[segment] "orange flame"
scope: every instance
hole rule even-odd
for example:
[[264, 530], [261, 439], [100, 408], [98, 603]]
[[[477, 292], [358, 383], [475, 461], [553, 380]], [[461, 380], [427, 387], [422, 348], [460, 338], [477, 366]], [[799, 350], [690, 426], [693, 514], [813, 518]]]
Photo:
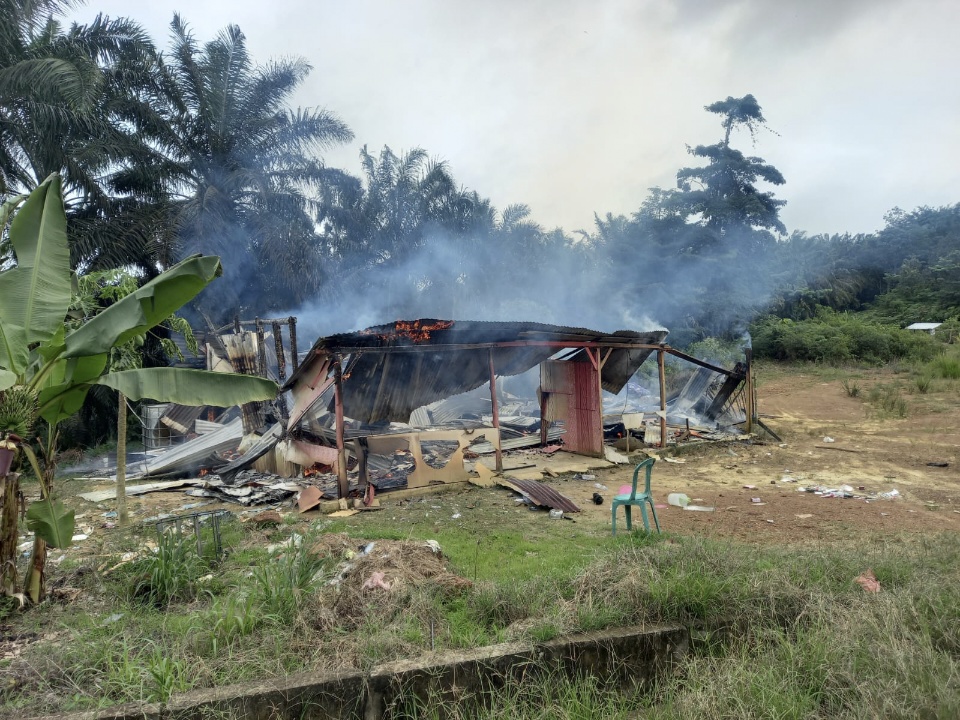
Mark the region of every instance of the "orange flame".
[[208, 468], [201, 468], [199, 473], [199, 477], [203, 477], [207, 475], [210, 472]]
[[[453, 326], [454, 321], [436, 321], [431, 323], [423, 320], [405, 321], [395, 321], [393, 334], [380, 334], [384, 340], [403, 338], [409, 339], [416, 343], [426, 342], [430, 340], [432, 331], [448, 329]], [[371, 333], [373, 331], [362, 331]]]

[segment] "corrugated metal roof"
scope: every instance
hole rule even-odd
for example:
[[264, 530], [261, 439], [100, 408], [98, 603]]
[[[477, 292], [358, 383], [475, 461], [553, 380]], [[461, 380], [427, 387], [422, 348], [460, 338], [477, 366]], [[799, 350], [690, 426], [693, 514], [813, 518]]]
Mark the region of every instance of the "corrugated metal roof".
[[180, 434], [187, 434], [194, 431], [194, 424], [203, 412], [206, 406], [186, 406], [170, 403], [159, 420], [164, 425]]
[[[501, 343], [548, 342], [593, 343], [607, 348], [625, 344], [660, 344], [668, 333], [664, 330], [646, 332], [620, 331], [611, 334], [587, 329], [525, 322], [491, 322], [420, 319], [373, 327], [362, 331], [320, 338], [314, 345], [306, 361], [286, 384], [289, 388], [319, 358], [334, 354], [349, 355], [350, 359], [344, 373], [344, 412], [348, 417], [367, 422], [383, 420], [406, 421], [412, 411], [426, 404], [482, 386], [490, 379], [490, 352], [497, 376], [518, 375], [556, 354], [561, 348], [533, 344], [491, 347]], [[602, 380], [605, 387], [620, 389], [651, 351], [624, 348], [612, 350], [603, 369]], [[582, 352], [575, 355], [575, 359], [589, 361]]]
[[580, 508], [570, 500], [549, 486], [534, 480], [523, 480], [512, 478], [506, 478], [495, 481], [500, 485], [516, 491], [528, 498], [537, 506], [558, 509], [568, 513], [581, 512]]
[[943, 324], [939, 322], [917, 322], [919, 323], [914, 323], [906, 327], [905, 329], [910, 330], [933, 330]]

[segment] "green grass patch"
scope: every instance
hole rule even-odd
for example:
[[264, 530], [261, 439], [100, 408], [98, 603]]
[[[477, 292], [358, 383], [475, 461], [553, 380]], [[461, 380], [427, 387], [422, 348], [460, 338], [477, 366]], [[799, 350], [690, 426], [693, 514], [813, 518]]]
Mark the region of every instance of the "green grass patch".
[[[654, 717], [933, 717], [956, 706], [960, 656], [960, 540], [955, 533], [921, 539], [907, 536], [840, 547], [759, 547], [697, 537], [636, 533], [610, 537], [607, 530], [540, 518], [521, 531], [503, 528], [523, 510], [492, 499], [503, 495], [478, 490], [441, 500], [433, 498], [345, 523], [320, 523], [299, 529], [305, 550], [324, 532], [349, 530], [356, 539], [439, 540], [451, 568], [471, 582], [454, 588], [428, 581], [348, 596], [329, 583], [340, 567], [292, 547], [277, 555], [268, 555], [261, 546], [290, 537], [291, 527], [269, 533], [242, 526], [232, 551], [212, 569], [217, 581], [208, 592], [209, 559], [196, 557], [195, 543], [169, 547], [170, 557], [102, 578], [88, 571], [88, 603], [74, 606], [48, 605], [8, 619], [21, 631], [62, 633], [61, 639], [33, 644], [3, 668], [13, 685], [0, 697], [0, 711], [10, 716], [96, 708], [146, 698], [162, 701], [183, 690], [283, 676], [292, 672], [358, 669], [435, 650], [472, 647], [512, 640], [543, 642], [569, 633], [633, 624], [686, 624], [708, 637], [678, 672], [651, 694], [626, 694], [601, 679], [531, 681], [462, 706], [461, 717], [627, 717], [630, 710]], [[151, 595], [126, 590], [159, 562], [167, 564], [162, 580], [150, 580]], [[879, 595], [868, 595], [852, 580], [871, 567], [884, 588]], [[430, 708], [413, 705], [406, 717], [429, 717]], [[550, 714], [535, 715], [536, 702]]]

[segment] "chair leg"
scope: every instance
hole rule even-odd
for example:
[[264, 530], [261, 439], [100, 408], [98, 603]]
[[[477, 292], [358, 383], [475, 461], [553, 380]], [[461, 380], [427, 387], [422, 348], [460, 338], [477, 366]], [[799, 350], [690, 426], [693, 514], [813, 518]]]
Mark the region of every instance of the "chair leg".
[[626, 526], [628, 531], [632, 531], [632, 509], [630, 505], [626, 504], [624, 506], [626, 518]]
[[615, 536], [616, 534], [616, 527], [617, 507], [616, 503], [612, 503], [612, 535]]
[[641, 512], [641, 516], [643, 521], [645, 532], [649, 533], [650, 528], [649, 527], [649, 523], [646, 510], [645, 503], [641, 503], [639, 506]]
[[648, 500], [655, 524], [658, 533], [662, 532], [661, 531], [658, 520], [653, 501], [652, 499]]

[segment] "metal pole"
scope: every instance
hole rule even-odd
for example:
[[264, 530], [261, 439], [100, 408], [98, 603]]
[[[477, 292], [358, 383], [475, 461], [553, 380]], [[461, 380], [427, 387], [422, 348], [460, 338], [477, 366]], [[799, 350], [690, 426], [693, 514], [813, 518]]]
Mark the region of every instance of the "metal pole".
[[754, 384], [752, 368], [752, 348], [745, 348], [746, 370], [745, 386], [746, 398], [745, 404], [746, 414], [746, 418], [745, 429], [748, 434], [752, 432], [755, 418], [754, 395]]
[[497, 431], [497, 442], [495, 447], [496, 469], [500, 473], [503, 469], [498, 404], [496, 389], [496, 380], [494, 362], [493, 350], [490, 348], [489, 353], [490, 379], [490, 387], [492, 406], [492, 422], [493, 426]]
[[344, 419], [341, 360], [337, 356], [334, 361], [335, 398], [336, 439], [338, 454], [338, 465], [337, 469], [338, 481], [338, 498], [346, 498], [348, 493], [347, 459], [344, 438]]
[[[598, 445], [599, 449], [598, 457], [603, 458], [605, 454], [604, 432], [603, 421], [603, 401], [602, 378], [602, 367], [608, 356], [610, 351], [608, 349], [607, 356], [600, 360], [601, 348], [597, 348], [596, 353], [596, 362], [594, 363], [594, 370], [596, 374], [598, 411], [597, 409], [599, 420], [598, 427], [599, 441]], [[591, 355], [591, 350], [587, 348], [586, 352]]]
[[660, 399], [660, 407], [661, 415], [660, 419], [661, 437], [660, 444], [661, 448], [666, 448], [667, 440], [666, 403], [665, 370], [665, 363], [664, 365], [665, 354], [663, 349], [659, 349], [657, 352], [659, 377]]

